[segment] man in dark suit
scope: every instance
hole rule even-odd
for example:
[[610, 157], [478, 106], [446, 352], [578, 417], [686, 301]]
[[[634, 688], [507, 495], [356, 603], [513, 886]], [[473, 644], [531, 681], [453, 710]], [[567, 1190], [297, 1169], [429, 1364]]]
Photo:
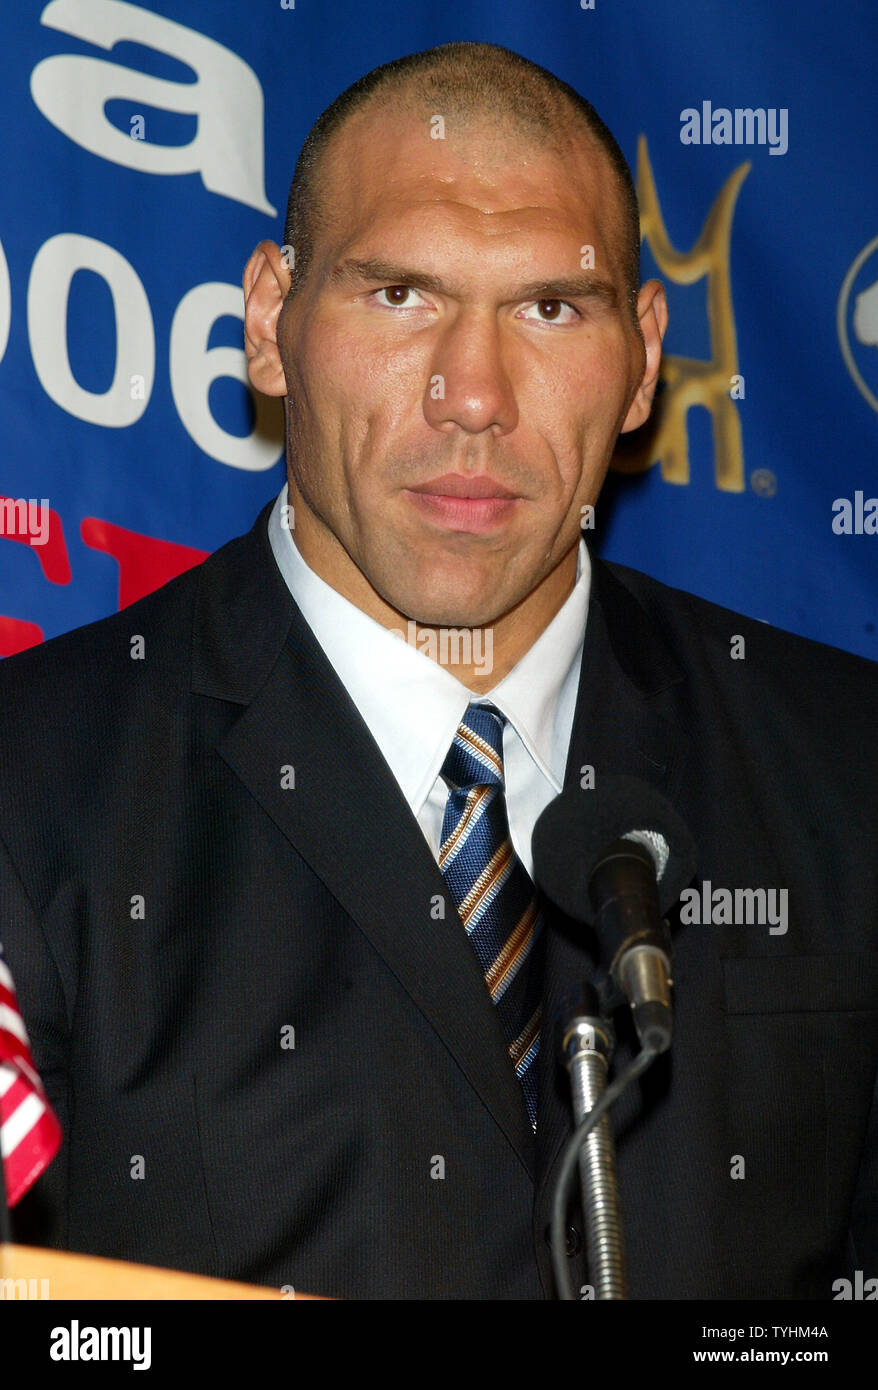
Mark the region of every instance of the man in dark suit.
[[[668, 312], [659, 282], [638, 286], [639, 231], [631, 177], [609, 131], [569, 88], [505, 50], [457, 44], [381, 68], [343, 95], [311, 132], [296, 170], [284, 249], [263, 242], [245, 270], [247, 348], [253, 385], [286, 401], [288, 485], [249, 532], [141, 603], [1, 666], [0, 922], [38, 1065], [65, 1132], [64, 1150], [19, 1209], [19, 1239], [346, 1297], [544, 1298], [554, 1293], [546, 1234], [560, 1153], [571, 1128], [567, 1078], [558, 1066], [552, 1028], [560, 995], [595, 970], [592, 943], [533, 890], [529, 833], [556, 792], [624, 771], [661, 789], [692, 828], [708, 921], [674, 910], [676, 1042], [613, 1111], [633, 1298], [832, 1297], [835, 1280], [876, 1273], [878, 998], [875, 670], [868, 662], [774, 630], [589, 555], [579, 528], [601, 488], [617, 437], [649, 417]], [[747, 889], [784, 908], [770, 915], [713, 910], [711, 892]], [[574, 1215], [568, 1257], [577, 1287], [589, 1280]], [[620, 1012], [617, 1068], [637, 1049]]]

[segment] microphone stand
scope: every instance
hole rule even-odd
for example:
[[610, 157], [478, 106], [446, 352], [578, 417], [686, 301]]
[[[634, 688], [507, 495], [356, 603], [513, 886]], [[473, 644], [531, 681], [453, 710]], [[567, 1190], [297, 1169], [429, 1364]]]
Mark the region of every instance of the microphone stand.
[[[627, 1300], [627, 1270], [616, 1173], [615, 1148], [608, 1110], [589, 1134], [579, 1153], [579, 1165], [589, 1276], [594, 1288], [596, 1300]], [[591, 985], [584, 983], [565, 1001], [560, 1030], [561, 1056], [570, 1076], [575, 1124], [577, 1129], [595, 1107], [606, 1089], [609, 1066], [616, 1045], [612, 1025], [600, 1013], [597, 994]]]

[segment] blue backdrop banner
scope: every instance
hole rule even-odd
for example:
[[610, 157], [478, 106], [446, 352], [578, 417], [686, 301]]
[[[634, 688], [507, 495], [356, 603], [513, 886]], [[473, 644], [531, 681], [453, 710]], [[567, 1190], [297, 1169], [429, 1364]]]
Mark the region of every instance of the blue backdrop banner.
[[709, 0], [681, 7], [676, 0], [506, 0], [501, 4], [382, 0], [164, 0], [14, 0], [0, 14], [0, 92], [5, 154], [0, 207], [0, 389], [4, 401], [0, 485], [0, 655], [11, 654], [133, 602], [244, 530], [284, 481], [280, 403], [251, 394], [244, 377], [241, 274], [250, 250], [266, 236], [282, 244], [286, 197], [299, 146], [315, 118], [352, 80], [394, 57], [460, 38], [500, 43], [547, 67], [591, 101], [616, 136], [636, 176], [642, 223], [642, 277], [662, 279], [671, 305], [661, 388], [651, 425], [622, 441], [598, 516], [601, 552], [685, 589], [787, 629], [876, 659], [875, 606], [878, 547], [878, 182], [874, 176], [878, 117], [878, 7], [873, 0]]

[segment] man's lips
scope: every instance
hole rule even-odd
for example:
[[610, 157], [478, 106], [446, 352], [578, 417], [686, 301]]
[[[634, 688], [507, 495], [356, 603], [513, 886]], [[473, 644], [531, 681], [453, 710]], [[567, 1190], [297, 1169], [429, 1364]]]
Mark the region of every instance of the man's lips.
[[447, 474], [406, 490], [415, 505], [433, 521], [448, 530], [473, 534], [483, 534], [496, 528], [513, 512], [520, 497], [501, 484], [485, 475], [467, 477], [457, 474]]
[[486, 475], [467, 477], [454, 473], [450, 473], [410, 488], [409, 491], [436, 496], [477, 499], [490, 498], [513, 499], [518, 495]]

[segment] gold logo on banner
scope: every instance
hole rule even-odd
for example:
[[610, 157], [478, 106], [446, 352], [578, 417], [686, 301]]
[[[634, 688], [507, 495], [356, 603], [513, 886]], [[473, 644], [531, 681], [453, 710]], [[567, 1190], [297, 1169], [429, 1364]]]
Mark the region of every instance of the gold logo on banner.
[[716, 197], [696, 243], [687, 253], [676, 250], [670, 243], [661, 212], [645, 136], [639, 136], [637, 189], [641, 212], [641, 238], [646, 241], [664, 277], [687, 286], [707, 276], [707, 311], [711, 350], [709, 361], [668, 354], [663, 356], [660, 381], [662, 388], [649, 421], [632, 435], [621, 435], [612, 463], [613, 471], [638, 474], [659, 461], [664, 481], [686, 485], [690, 479], [687, 414], [690, 407], [701, 404], [710, 411], [713, 430], [715, 483], [720, 490], [739, 492], [745, 490], [740, 418], [730, 392], [739, 372], [731, 295], [729, 261], [732, 217], [740, 188], [751, 167], [749, 160], [733, 171]]

